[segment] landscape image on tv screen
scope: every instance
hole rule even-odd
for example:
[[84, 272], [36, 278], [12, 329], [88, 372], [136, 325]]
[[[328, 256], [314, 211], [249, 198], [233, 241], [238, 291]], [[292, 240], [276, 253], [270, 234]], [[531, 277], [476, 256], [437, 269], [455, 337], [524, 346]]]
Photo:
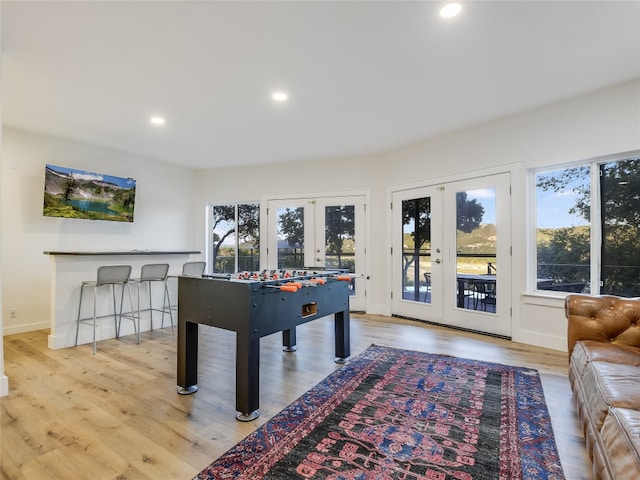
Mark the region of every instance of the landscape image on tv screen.
[[136, 181], [131, 178], [124, 178], [46, 164], [43, 216], [127, 222], [133, 222], [135, 198]]

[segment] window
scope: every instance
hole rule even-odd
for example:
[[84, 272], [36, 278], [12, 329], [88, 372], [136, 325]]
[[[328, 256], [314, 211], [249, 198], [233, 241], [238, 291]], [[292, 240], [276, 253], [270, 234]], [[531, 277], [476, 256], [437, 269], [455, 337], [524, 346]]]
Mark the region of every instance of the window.
[[256, 271], [260, 269], [259, 260], [260, 256], [259, 247], [259, 204], [236, 204], [212, 205], [210, 209], [211, 217], [210, 243], [212, 255], [212, 273], [231, 273], [241, 271]]
[[630, 296], [640, 296], [640, 157], [636, 153], [600, 159], [568, 167], [535, 173], [536, 202], [536, 289], [540, 290]]

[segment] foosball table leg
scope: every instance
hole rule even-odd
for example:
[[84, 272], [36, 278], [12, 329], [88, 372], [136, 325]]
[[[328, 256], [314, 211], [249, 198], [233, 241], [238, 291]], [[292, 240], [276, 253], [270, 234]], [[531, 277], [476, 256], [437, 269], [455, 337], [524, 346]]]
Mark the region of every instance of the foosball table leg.
[[350, 314], [349, 310], [334, 313], [335, 331], [335, 363], [343, 364], [350, 355]]
[[283, 351], [288, 352], [295, 352], [297, 349], [296, 345], [297, 341], [296, 335], [296, 331], [295, 326], [289, 329], [282, 332], [283, 346]]

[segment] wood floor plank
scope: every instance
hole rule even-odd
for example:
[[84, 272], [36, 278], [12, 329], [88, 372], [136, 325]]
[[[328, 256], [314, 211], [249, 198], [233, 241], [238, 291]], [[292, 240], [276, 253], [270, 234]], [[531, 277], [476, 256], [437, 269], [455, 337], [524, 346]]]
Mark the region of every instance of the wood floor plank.
[[[331, 317], [303, 325], [298, 330], [298, 352], [283, 353], [280, 333], [261, 340], [260, 397], [260, 418], [244, 424], [235, 420], [235, 333], [200, 325], [198, 376], [199, 392], [184, 397], [176, 393], [176, 338], [168, 327], [144, 333], [139, 345], [133, 335], [98, 342], [98, 355], [92, 355], [92, 345], [53, 351], [47, 348], [47, 331], [30, 332], [4, 337], [5, 371], [10, 381], [10, 394], [0, 400], [0, 471], [3, 479], [14, 480], [64, 479], [171, 480], [189, 479], [211, 462], [339, 367], [334, 361], [334, 326]], [[567, 375], [567, 354], [496, 338], [431, 325], [406, 319], [354, 314], [352, 318], [351, 345], [353, 357], [373, 343], [539, 369], [565, 474], [568, 480], [591, 480], [590, 466], [580, 428], [574, 410]]]

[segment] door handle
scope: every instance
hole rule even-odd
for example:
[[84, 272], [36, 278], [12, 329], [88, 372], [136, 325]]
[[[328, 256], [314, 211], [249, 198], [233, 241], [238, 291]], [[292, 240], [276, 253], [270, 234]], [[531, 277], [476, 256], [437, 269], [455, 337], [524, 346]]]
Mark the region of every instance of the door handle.
[[435, 262], [436, 264], [440, 264], [441, 262], [441, 260], [440, 259], [436, 259]]

